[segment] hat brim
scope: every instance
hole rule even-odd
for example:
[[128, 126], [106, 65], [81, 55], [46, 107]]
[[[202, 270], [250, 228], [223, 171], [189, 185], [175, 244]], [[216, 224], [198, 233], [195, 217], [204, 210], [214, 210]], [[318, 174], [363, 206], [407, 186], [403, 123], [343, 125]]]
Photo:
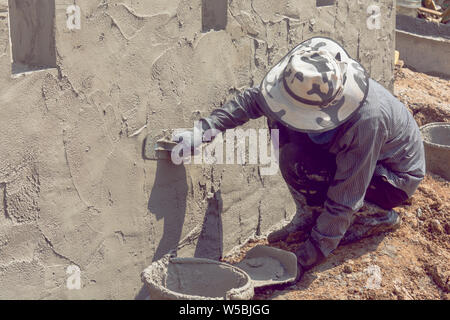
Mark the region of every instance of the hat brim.
[[[348, 54], [338, 43], [331, 39], [322, 37], [315, 37], [301, 43], [293, 49], [275, 66], [270, 70], [262, 82], [261, 87], [262, 98], [261, 104], [269, 116], [296, 131], [311, 133], [318, 133], [328, 131], [334, 129], [346, 121], [362, 106], [366, 99], [369, 87], [369, 76], [362, 65], [350, 58]], [[344, 84], [342, 96], [332, 104], [326, 107], [316, 106], [303, 103], [295, 99], [285, 91], [283, 83], [283, 73], [288, 63], [291, 56], [297, 51], [306, 47], [321, 48], [330, 52], [335, 56], [340, 56], [341, 61], [347, 63], [347, 74]]]

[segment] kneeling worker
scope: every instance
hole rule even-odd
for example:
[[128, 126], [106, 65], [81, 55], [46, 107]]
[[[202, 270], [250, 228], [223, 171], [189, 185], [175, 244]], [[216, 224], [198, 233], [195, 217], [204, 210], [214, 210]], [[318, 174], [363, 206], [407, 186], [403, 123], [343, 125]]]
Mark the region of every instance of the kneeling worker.
[[[296, 251], [300, 274], [322, 262], [340, 243], [354, 241], [366, 236], [395, 229], [400, 224], [400, 218], [393, 209], [412, 196], [425, 174], [424, 148], [418, 126], [408, 109], [383, 87], [368, 76], [363, 67], [349, 56], [339, 44], [329, 38], [315, 37], [300, 44], [292, 50], [266, 75], [259, 88], [251, 88], [244, 91], [202, 120], [200, 130], [216, 129], [220, 131], [236, 127], [264, 115], [268, 118], [269, 128], [280, 130], [280, 170], [298, 207], [296, 217], [284, 228], [269, 235], [269, 243], [286, 239], [291, 232], [305, 231], [309, 237]], [[175, 136], [175, 141], [187, 144], [194, 149], [203, 143], [190, 129]], [[372, 217], [355, 218], [357, 211], [365, 204], [379, 206], [378, 214]], [[352, 227], [359, 225], [352, 234]]]

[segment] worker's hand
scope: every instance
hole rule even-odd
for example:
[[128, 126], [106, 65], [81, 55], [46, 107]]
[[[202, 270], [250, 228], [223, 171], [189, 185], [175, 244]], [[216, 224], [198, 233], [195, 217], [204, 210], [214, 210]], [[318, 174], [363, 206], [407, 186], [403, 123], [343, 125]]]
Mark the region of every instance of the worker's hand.
[[295, 280], [294, 279], [293, 283], [297, 283], [297, 282], [301, 281], [302, 278], [305, 272], [305, 270], [303, 266], [299, 263], [297, 261], [297, 274]]
[[316, 244], [310, 238], [306, 241], [300, 245], [296, 252], [297, 259], [298, 273], [296, 281], [299, 281], [305, 272], [314, 267], [324, 262], [326, 258], [325, 258], [320, 250]]
[[198, 127], [194, 127], [194, 129], [190, 129], [185, 131], [180, 132], [174, 135], [172, 139], [175, 142], [183, 144], [184, 147], [193, 150], [197, 149], [202, 143], [202, 139], [203, 133], [202, 129]]

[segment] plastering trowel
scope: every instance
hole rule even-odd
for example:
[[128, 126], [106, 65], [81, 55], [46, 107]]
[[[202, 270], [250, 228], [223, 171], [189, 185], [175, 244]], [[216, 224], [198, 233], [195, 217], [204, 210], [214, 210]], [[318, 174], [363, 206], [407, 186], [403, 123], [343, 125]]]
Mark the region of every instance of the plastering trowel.
[[171, 158], [171, 153], [173, 149], [178, 143], [171, 141], [171, 130], [151, 129], [145, 139], [144, 146], [143, 155], [145, 159], [152, 160], [166, 160]]

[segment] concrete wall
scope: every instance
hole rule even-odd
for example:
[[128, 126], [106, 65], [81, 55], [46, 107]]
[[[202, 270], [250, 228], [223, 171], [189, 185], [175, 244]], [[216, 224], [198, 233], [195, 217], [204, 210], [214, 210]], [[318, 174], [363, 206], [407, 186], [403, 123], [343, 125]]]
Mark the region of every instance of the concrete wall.
[[450, 39], [423, 36], [413, 33], [397, 30], [396, 35], [396, 48], [400, 53], [400, 57], [405, 63], [405, 65], [417, 71], [443, 77], [450, 77], [450, 66], [449, 62], [450, 50]]
[[[336, 5], [316, 8], [316, 0], [229, 0], [225, 30], [202, 31], [202, 0], [133, 1], [129, 0], [75, 0], [81, 8], [81, 30], [67, 30], [66, 1], [56, 1], [55, 27], [57, 68], [11, 78], [11, 51], [9, 38], [7, 1], [0, 0], [0, 154], [0, 298], [74, 298], [104, 298], [111, 299], [144, 297], [139, 273], [149, 264], [179, 244], [179, 255], [221, 256], [253, 236], [266, 233], [273, 225], [290, 217], [294, 213], [293, 203], [280, 176], [262, 176], [255, 165], [175, 166], [165, 162], [145, 161], [142, 157], [142, 147], [147, 129], [191, 127], [194, 120], [218, 107], [239, 89], [259, 84], [269, 67], [300, 41], [315, 35], [329, 36], [341, 41], [352, 55], [360, 59], [375, 79], [391, 87], [393, 74], [394, 24], [393, 0], [374, 1], [382, 10], [382, 29], [372, 31], [367, 28], [367, 1], [336, 1]], [[81, 290], [68, 290], [65, 282], [77, 273], [65, 274], [70, 265], [79, 267], [81, 272]], [[247, 124], [247, 128], [265, 127], [264, 118]]]
[[397, 15], [396, 22], [396, 48], [400, 53], [400, 58], [404, 61], [407, 66], [412, 68], [417, 71], [445, 77], [450, 77], [450, 65], [449, 61], [450, 51], [450, 25], [438, 23], [438, 24], [421, 19], [402, 15]]

